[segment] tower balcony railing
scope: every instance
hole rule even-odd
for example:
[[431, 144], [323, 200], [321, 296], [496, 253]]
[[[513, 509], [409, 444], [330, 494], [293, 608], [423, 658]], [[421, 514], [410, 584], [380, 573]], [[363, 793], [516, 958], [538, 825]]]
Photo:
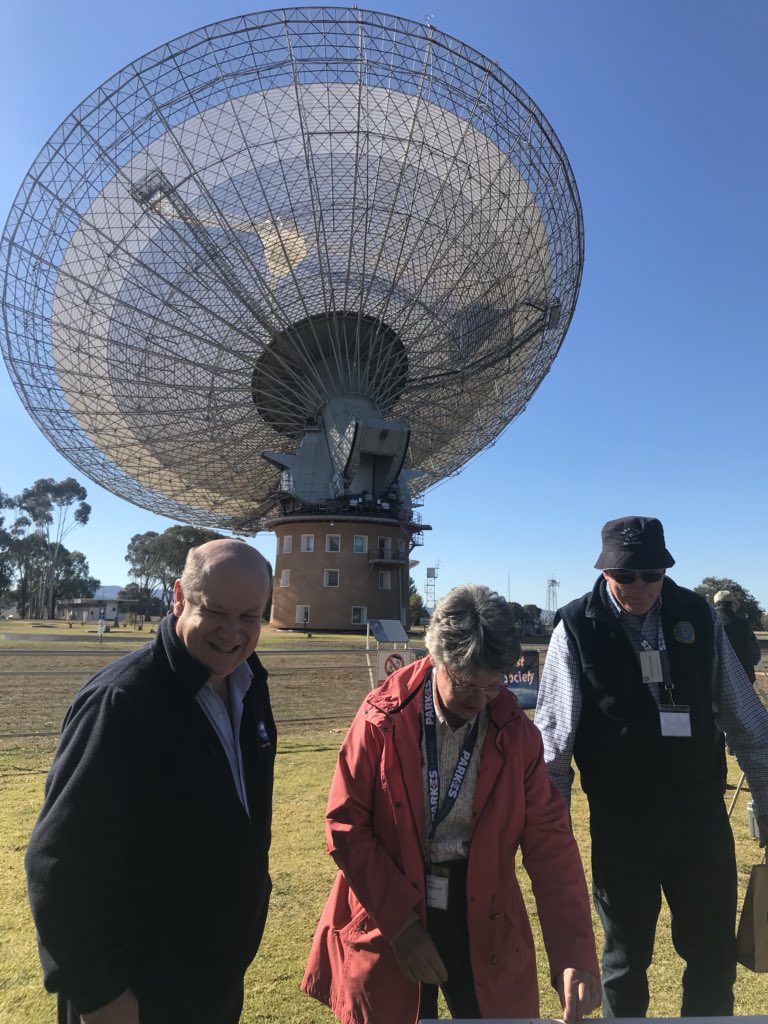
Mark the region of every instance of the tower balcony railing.
[[381, 564], [394, 565], [401, 565], [405, 564], [409, 561], [408, 552], [405, 548], [401, 549], [397, 549], [386, 547], [380, 547], [369, 550], [369, 565]]
[[280, 501], [282, 516], [306, 516], [310, 515], [325, 516], [373, 517], [397, 520], [408, 532], [420, 531], [422, 519], [421, 513], [402, 507], [399, 503], [377, 499], [348, 498], [332, 499], [318, 503], [303, 502], [299, 499], [282, 495]]

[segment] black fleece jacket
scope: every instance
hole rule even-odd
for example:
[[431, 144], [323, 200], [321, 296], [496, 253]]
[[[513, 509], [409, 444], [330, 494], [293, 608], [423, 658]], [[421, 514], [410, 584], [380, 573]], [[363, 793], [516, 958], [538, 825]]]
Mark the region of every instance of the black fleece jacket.
[[46, 784], [45, 801], [26, 853], [29, 896], [37, 931], [46, 988], [60, 994], [60, 1019], [67, 1019], [63, 1004], [83, 1013], [107, 1004], [129, 987], [139, 1000], [142, 1024], [218, 1024], [241, 990], [243, 975], [257, 950], [263, 930], [271, 886], [268, 871], [276, 734], [263, 667], [254, 654], [248, 662], [255, 676], [244, 703], [240, 737], [251, 818], [240, 804], [223, 747], [194, 696], [210, 675], [177, 638], [173, 616], [163, 619], [155, 642], [108, 665], [82, 687], [65, 716], [59, 747]]

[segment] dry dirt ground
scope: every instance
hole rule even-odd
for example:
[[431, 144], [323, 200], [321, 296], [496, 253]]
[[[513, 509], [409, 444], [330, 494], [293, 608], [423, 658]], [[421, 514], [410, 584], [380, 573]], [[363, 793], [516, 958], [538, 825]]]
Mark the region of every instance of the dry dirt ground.
[[[153, 637], [130, 632], [105, 635], [101, 644], [93, 630], [86, 632], [64, 629], [13, 631], [4, 623], [0, 624], [0, 741], [56, 738], [65, 710], [82, 682], [106, 664]], [[275, 717], [282, 733], [307, 732], [319, 726], [346, 728], [370, 686], [369, 663], [375, 678], [375, 652], [369, 657], [361, 637], [306, 637], [301, 634], [280, 633], [265, 627], [259, 653], [269, 672], [271, 697]], [[542, 667], [547, 646], [525, 642], [526, 649], [538, 648]], [[766, 688], [768, 677], [760, 672], [757, 687]]]
[[[110, 662], [140, 645], [144, 638], [131, 635], [109, 637], [99, 646], [97, 637], [59, 633], [27, 637], [0, 630], [0, 740], [31, 740], [57, 736], [67, 706], [82, 682]], [[360, 638], [331, 638], [313, 639], [269, 632], [265, 636], [259, 654], [269, 672], [272, 706], [281, 732], [307, 731], [325, 723], [341, 727], [349, 724], [370, 685], [368, 658]], [[375, 675], [375, 651], [370, 661]]]
[[[152, 634], [118, 630], [105, 635], [100, 643], [94, 627], [68, 629], [65, 624], [15, 624], [0, 622], [0, 742], [55, 738], [68, 705], [82, 682], [108, 663], [153, 638]], [[364, 636], [310, 635], [280, 632], [264, 627], [258, 653], [269, 673], [272, 705], [281, 733], [307, 732], [318, 726], [347, 727], [376, 675], [376, 651], [366, 652]], [[546, 647], [539, 647], [542, 666]], [[526, 650], [538, 647], [535, 643], [525, 643]], [[415, 637], [411, 645], [424, 642]]]

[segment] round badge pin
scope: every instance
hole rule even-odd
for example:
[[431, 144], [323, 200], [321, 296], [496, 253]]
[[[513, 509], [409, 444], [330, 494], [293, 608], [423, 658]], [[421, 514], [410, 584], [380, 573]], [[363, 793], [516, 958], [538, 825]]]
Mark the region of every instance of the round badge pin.
[[675, 639], [682, 643], [691, 644], [695, 641], [695, 632], [692, 624], [686, 621], [678, 622], [674, 627], [673, 632]]

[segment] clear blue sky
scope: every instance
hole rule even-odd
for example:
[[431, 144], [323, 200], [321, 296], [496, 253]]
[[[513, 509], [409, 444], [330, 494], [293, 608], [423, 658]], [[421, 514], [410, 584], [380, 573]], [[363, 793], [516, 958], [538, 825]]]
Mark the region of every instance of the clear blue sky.
[[[412, 575], [423, 591], [425, 566], [439, 563], [438, 595], [466, 579], [486, 583], [519, 601], [545, 605], [547, 576], [559, 578], [561, 603], [589, 588], [603, 521], [624, 514], [657, 515], [664, 523], [677, 581], [692, 587], [706, 575], [732, 576], [768, 607], [766, 432], [768, 365], [766, 298], [768, 220], [768, 3], [762, 0], [430, 0], [428, 5], [389, 0], [366, 5], [419, 20], [431, 14], [435, 25], [498, 61], [528, 91], [554, 126], [570, 158], [583, 200], [587, 263], [575, 318], [552, 370], [518, 421], [458, 476], [425, 495], [424, 521], [432, 525]], [[151, 48], [200, 25], [256, 9], [222, 0], [141, 0], [119, 5], [96, 0], [12, 0], [0, 12], [0, 219], [5, 220], [17, 189], [39, 149], [63, 118], [103, 80]], [[69, 538], [104, 584], [126, 583], [125, 548], [131, 534], [172, 524], [106, 493], [65, 462], [32, 423], [0, 365], [0, 488], [13, 494], [39, 477], [76, 475], [86, 484], [93, 507], [92, 523]], [[264, 533], [255, 542], [271, 559], [275, 551], [272, 536]]]

